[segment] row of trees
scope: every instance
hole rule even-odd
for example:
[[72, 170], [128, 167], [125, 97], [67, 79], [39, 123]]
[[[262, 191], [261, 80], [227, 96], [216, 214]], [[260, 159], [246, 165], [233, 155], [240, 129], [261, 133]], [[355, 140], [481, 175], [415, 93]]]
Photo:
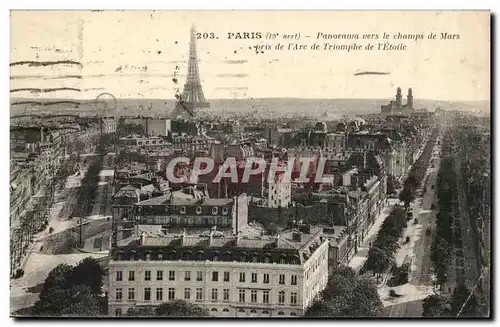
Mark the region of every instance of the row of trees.
[[399, 244], [399, 240], [403, 235], [404, 230], [407, 225], [407, 221], [405, 217], [405, 213], [403, 209], [399, 207], [395, 207], [382, 224], [375, 241], [369, 249], [368, 256], [360, 271], [361, 274], [370, 271], [377, 275], [377, 282], [381, 274], [393, 266], [394, 262], [394, 257], [400, 246]]
[[209, 317], [209, 312], [206, 307], [193, 304], [193, 303], [182, 300], [173, 300], [171, 301], [165, 302], [155, 307], [151, 306], [132, 308], [129, 309], [125, 314], [126, 317]]
[[78, 164], [78, 156], [75, 154], [71, 154], [69, 158], [63, 162], [57, 171], [54, 177], [56, 186], [56, 188], [60, 188], [64, 187], [65, 184], [67, 179], [70, 175], [74, 174]]
[[437, 137], [439, 133], [438, 129], [434, 129], [419, 158], [415, 162], [412, 166], [404, 183], [402, 191], [399, 196], [399, 199], [404, 202], [406, 210], [408, 209], [411, 202], [415, 201], [416, 195], [416, 191], [422, 182], [428, 168], [432, 153]]
[[341, 267], [330, 278], [327, 286], [320, 296], [305, 313], [305, 317], [374, 317], [381, 310], [382, 304], [375, 285], [368, 279], [357, 275], [352, 268], [346, 267]]
[[73, 215], [74, 216], [84, 217], [91, 211], [93, 202], [97, 195], [98, 188], [98, 184], [100, 180], [100, 173], [102, 166], [102, 159], [100, 156], [95, 158], [90, 165], [84, 177], [82, 178], [77, 199], [77, 203], [74, 210]]
[[75, 266], [71, 266], [66, 264], [61, 264], [57, 266], [51, 271], [43, 284], [39, 299], [29, 311], [29, 315], [42, 316], [67, 316], [74, 317], [93, 316], [91, 317], [107, 315], [107, 299], [102, 293], [103, 279], [106, 273], [97, 260], [91, 257], [84, 259]]
[[431, 259], [433, 263], [434, 269], [438, 284], [441, 285], [447, 281], [447, 275], [448, 267], [451, 262], [453, 246], [453, 236], [452, 229], [454, 209], [456, 198], [455, 174], [453, 170], [453, 157], [444, 157], [437, 178], [437, 186], [439, 206], [439, 211], [436, 217], [436, 230], [431, 248]]
[[464, 285], [460, 284], [455, 290], [451, 297], [448, 297], [437, 294], [430, 295], [423, 300], [422, 305], [422, 316], [429, 317], [473, 317], [481, 316], [481, 314], [476, 296]]

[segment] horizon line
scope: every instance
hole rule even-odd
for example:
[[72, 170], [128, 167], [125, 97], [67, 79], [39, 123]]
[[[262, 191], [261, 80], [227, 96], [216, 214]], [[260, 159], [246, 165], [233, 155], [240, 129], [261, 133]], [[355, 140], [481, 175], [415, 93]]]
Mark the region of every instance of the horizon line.
[[[268, 100], [284, 99], [297, 100], [370, 100], [391, 101], [393, 98], [338, 98], [340, 97], [332, 98], [312, 98], [290, 97], [254, 97], [250, 98], [219, 98], [207, 99], [208, 102], [213, 101], [225, 100], [236, 101]], [[71, 101], [90, 102], [95, 101], [97, 97], [88, 99], [68, 98], [56, 98], [35, 99], [28, 97], [10, 97], [10, 100], [28, 100], [40, 102], [44, 102], [58, 100]], [[491, 99], [469, 100], [438, 99], [426, 98], [418, 98], [417, 102], [418, 101], [433, 101], [456, 102], [467, 102], [471, 103], [476, 102], [491, 102]], [[159, 100], [176, 102], [178, 100], [174, 98], [160, 98], [156, 97], [146, 98], [131, 98], [133, 97], [122, 98], [116, 97], [116, 100]]]

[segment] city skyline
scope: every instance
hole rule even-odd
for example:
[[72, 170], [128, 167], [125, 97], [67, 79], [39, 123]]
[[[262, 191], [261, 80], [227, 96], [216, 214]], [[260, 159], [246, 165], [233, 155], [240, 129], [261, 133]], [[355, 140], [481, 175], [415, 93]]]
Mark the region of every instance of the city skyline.
[[[300, 33], [315, 35], [315, 31], [343, 33], [382, 33], [383, 29], [374, 24], [381, 14], [366, 12], [183, 12], [155, 11], [115, 12], [36, 12], [11, 12], [12, 41], [10, 62], [74, 60], [83, 65], [57, 65], [33, 68], [26, 65], [11, 66], [11, 89], [38, 88], [74, 88], [82, 91], [42, 92], [38, 94], [27, 91], [11, 93], [11, 98], [48, 98], [93, 99], [100, 93], [109, 92], [121, 99], [174, 99], [176, 89], [182, 90], [185, 79], [189, 49], [189, 28], [194, 22], [200, 32], [214, 33], [221, 38], [217, 40], [198, 40], [197, 45], [202, 86], [207, 99], [293, 98], [316, 99], [391, 99], [397, 86], [404, 90], [413, 87], [415, 99], [424, 99], [458, 101], [489, 101], [489, 24], [489, 20], [483, 19], [487, 12], [383, 12], [395, 26], [405, 26], [405, 33], [445, 30], [462, 35], [459, 41], [441, 41], [432, 47], [426, 42], [410, 44], [410, 50], [389, 54], [379, 53], [309, 52], [279, 52], [274, 50], [258, 54], [248, 48], [262, 40], [227, 40], [224, 35], [231, 31], [279, 31], [291, 33], [298, 29], [291, 24], [292, 17], [311, 22], [300, 27]], [[263, 16], [265, 24], [255, 24], [252, 15]], [[477, 24], [461, 24], [465, 16], [477, 20]], [[367, 71], [384, 72], [389, 74], [359, 74]], [[217, 19], [221, 14], [226, 16], [226, 20]], [[31, 21], [29, 27], [22, 23], [27, 20]], [[349, 15], [356, 15], [356, 20], [351, 20]], [[102, 26], [108, 26], [104, 32]]]

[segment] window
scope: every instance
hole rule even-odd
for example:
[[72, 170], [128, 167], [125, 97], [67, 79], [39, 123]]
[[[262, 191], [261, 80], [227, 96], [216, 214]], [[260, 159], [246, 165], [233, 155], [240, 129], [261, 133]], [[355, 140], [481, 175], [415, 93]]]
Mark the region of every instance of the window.
[[263, 291], [263, 303], [269, 303], [269, 292], [270, 291], [267, 290]]
[[156, 301], [163, 301], [163, 288], [156, 288]]
[[213, 312], [217, 312], [218, 310], [216, 308], [212, 308], [211, 311]]
[[196, 291], [196, 300], [202, 300], [203, 298], [203, 289], [201, 288], [197, 288]]
[[292, 275], [291, 278], [291, 285], [297, 285], [297, 275]]
[[239, 277], [239, 281], [241, 282], [245, 282], [245, 274], [244, 272], [240, 272]]
[[186, 208], [187, 207], [184, 206], [180, 207], [180, 212], [181, 214], [185, 214], [186, 212]]
[[291, 292], [291, 295], [290, 302], [292, 305], [296, 305], [297, 303], [297, 293], [295, 292]]
[[122, 281], [123, 275], [122, 271], [116, 271], [116, 281]]
[[279, 277], [279, 283], [280, 285], [284, 285], [285, 283], [285, 276], [284, 274], [280, 274]]
[[257, 291], [255, 290], [251, 290], [251, 301], [252, 303], [256, 303], [257, 301]]
[[281, 264], [285, 264], [286, 262], [286, 258], [282, 256], [281, 256], [279, 260], [280, 265]]
[[128, 288], [128, 300], [134, 300], [135, 298], [135, 289], [133, 288]]
[[269, 311], [265, 310], [261, 313], [264, 314], [269, 314]]
[[170, 301], [175, 299], [175, 288], [169, 288], [168, 291], [168, 300]]
[[190, 281], [191, 277], [190, 279], [190, 271], [185, 271], [185, 275], [184, 280], [186, 281]]
[[196, 209], [196, 214], [200, 214], [202, 211], [202, 209], [199, 205]]
[[224, 289], [223, 292], [223, 300], [225, 301], [229, 301], [229, 289]]
[[230, 272], [224, 272], [224, 282], [229, 282], [230, 280]]
[[218, 297], [218, 290], [215, 288], [213, 288], [211, 292], [211, 297], [213, 301], [217, 301]]
[[284, 312], [280, 311], [278, 314], [278, 315], [283, 316], [284, 314]]
[[256, 310], [251, 310], [250, 313], [256, 313]]
[[290, 316], [296, 316], [298, 315], [294, 312], [292, 312], [291, 311]]
[[128, 280], [130, 281], [134, 281], [135, 279], [135, 271], [129, 271], [129, 275]]
[[251, 281], [252, 283], [256, 283], [257, 281], [257, 273], [252, 273], [251, 276]]
[[239, 292], [239, 302], [245, 302], [245, 290], [240, 289]]
[[122, 288], [117, 288], [116, 291], [115, 295], [115, 299], [118, 301], [121, 301], [122, 299]]
[[144, 289], [144, 300], [146, 301], [150, 301], [151, 299], [151, 288], [148, 287]]
[[225, 308], [224, 307], [223, 312], [229, 312], [229, 309]]
[[285, 292], [283, 291], [279, 291], [278, 294], [278, 303], [283, 304], [285, 303]]
[[190, 300], [191, 290], [190, 288], [185, 288], [184, 291], [184, 299], [186, 300]]
[[157, 275], [156, 279], [159, 281], [163, 280], [163, 271], [159, 270], [158, 272], [157, 270]]
[[263, 277], [264, 277], [263, 279], [263, 283], [269, 283], [269, 274], [267, 273], [265, 273]]
[[203, 272], [201, 271], [197, 271], [197, 281], [203, 281]]
[[122, 310], [121, 308], [117, 308], [115, 311], [115, 315], [116, 317], [120, 317], [122, 314]]
[[218, 272], [214, 271], [213, 273], [212, 271], [212, 281], [218, 281]]
[[171, 281], [175, 281], [175, 271], [169, 271], [169, 280]]
[[150, 281], [151, 279], [151, 271], [145, 271], [145, 281]]
[[222, 207], [222, 215], [227, 215], [228, 213], [228, 208], [224, 207], [223, 209]]
[[213, 215], [216, 215], [218, 211], [218, 208], [216, 207], [212, 207], [212, 209], [211, 210]]

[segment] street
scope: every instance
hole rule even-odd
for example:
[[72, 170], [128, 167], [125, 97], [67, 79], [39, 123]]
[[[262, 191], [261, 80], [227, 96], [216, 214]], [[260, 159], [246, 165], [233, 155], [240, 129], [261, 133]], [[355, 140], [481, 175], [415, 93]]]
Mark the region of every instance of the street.
[[[86, 217], [84, 225], [84, 248], [85, 252], [74, 249], [75, 241], [78, 237], [79, 221], [71, 216], [76, 203], [81, 179], [85, 174], [87, 168], [91, 161], [88, 155], [82, 155], [80, 162], [81, 172], [68, 177], [65, 187], [60, 194], [56, 194], [56, 199], [54, 205], [51, 209], [49, 219], [49, 224], [46, 230], [37, 235], [37, 239], [26, 256], [23, 266], [24, 276], [18, 279], [11, 280], [11, 297], [10, 312], [31, 306], [37, 301], [41, 286], [48, 274], [53, 268], [62, 263], [74, 265], [86, 257], [91, 256], [98, 258], [106, 257], [111, 228], [110, 222], [106, 220], [106, 215], [111, 216], [111, 202], [112, 192], [110, 170], [101, 170], [101, 180], [93, 211], [96, 215]], [[101, 244], [97, 249], [94, 244]], [[49, 234], [49, 228], [54, 229]]]
[[[385, 285], [379, 289], [379, 294], [383, 302], [385, 307], [390, 307], [384, 312], [388, 312], [390, 317], [399, 317], [411, 315], [421, 316], [421, 306], [416, 306], [414, 302], [420, 301], [429, 295], [434, 294], [434, 290], [432, 276], [432, 263], [430, 257], [431, 247], [433, 239], [434, 229], [434, 224], [437, 211], [432, 209], [432, 204], [436, 202], [436, 189], [437, 175], [439, 170], [440, 158], [433, 153], [440, 153], [440, 146], [435, 143], [431, 160], [435, 167], [429, 166], [421, 188], [417, 190], [417, 194], [422, 193], [422, 197], [417, 197], [412, 205], [414, 216], [418, 221], [415, 225], [414, 220], [409, 221], [403, 239], [410, 236], [410, 242], [401, 246], [396, 255], [396, 260], [398, 267], [402, 264], [406, 256], [412, 258], [411, 270], [409, 276], [409, 283], [391, 288]], [[389, 296], [390, 289], [403, 296], [394, 299]], [[430, 236], [425, 234], [428, 228], [431, 232]], [[418, 307], [418, 312], [413, 312], [409, 315], [408, 311], [416, 311]]]

